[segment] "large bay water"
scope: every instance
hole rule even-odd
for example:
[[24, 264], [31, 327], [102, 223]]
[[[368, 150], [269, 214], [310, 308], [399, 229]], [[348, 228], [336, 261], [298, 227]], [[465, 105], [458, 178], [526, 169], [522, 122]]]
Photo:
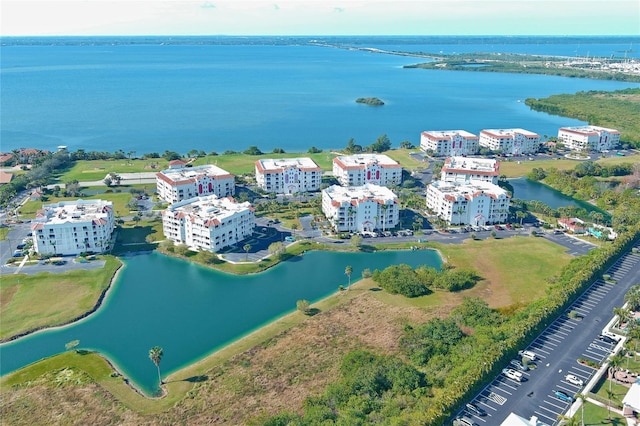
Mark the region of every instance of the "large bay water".
[[[406, 69], [402, 67], [424, 59], [311, 45], [307, 39], [269, 40], [254, 38], [216, 39], [195, 37], [179, 39], [160, 38], [106, 39], [3, 39], [0, 73], [1, 151], [27, 147], [55, 150], [61, 144], [72, 150], [135, 151], [137, 155], [152, 152], [202, 150], [208, 152], [241, 151], [254, 144], [266, 153], [277, 147], [293, 152], [306, 152], [311, 145], [322, 149], [343, 148], [351, 137], [364, 146], [372, 143], [382, 134], [387, 134], [396, 148], [405, 139], [417, 145], [422, 130], [463, 129], [477, 134], [481, 129], [519, 127], [553, 137], [561, 126], [578, 125], [584, 122], [531, 111], [524, 103], [525, 98], [590, 90], [613, 90], [640, 86], [639, 84], [548, 76]], [[640, 38], [486, 38], [350, 38], [324, 40], [331, 43], [396, 50], [435, 52], [509, 52], [558, 55], [607, 56], [635, 55]], [[377, 96], [387, 104], [379, 108], [355, 103], [356, 97]]]
[[394, 264], [424, 265], [439, 268], [442, 262], [435, 251], [387, 251], [372, 253], [307, 252], [302, 256], [283, 263], [262, 273], [248, 276], [236, 276], [215, 271], [184, 261], [153, 253], [123, 258], [125, 265], [104, 303], [98, 311], [83, 321], [61, 328], [39, 332], [0, 346], [0, 371], [3, 375], [41, 359], [64, 351], [66, 342], [79, 339], [81, 348], [96, 350], [112, 361], [123, 374], [147, 393], [153, 393], [157, 388], [157, 371], [148, 357], [149, 349], [157, 345], [165, 349], [161, 367], [165, 375], [197, 360], [227, 344], [294, 310], [298, 299], [316, 301], [337, 291], [339, 286], [348, 284], [344, 272], [347, 265], [353, 266], [352, 281], [356, 281], [365, 269], [382, 269]]

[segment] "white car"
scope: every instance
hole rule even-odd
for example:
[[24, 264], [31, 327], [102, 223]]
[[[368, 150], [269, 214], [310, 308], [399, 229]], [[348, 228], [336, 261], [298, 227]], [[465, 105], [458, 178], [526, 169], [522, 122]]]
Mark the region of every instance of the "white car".
[[621, 338], [622, 337], [618, 335], [609, 331], [603, 331], [601, 335], [606, 336], [616, 341], [617, 343]]
[[520, 356], [528, 359], [531, 361], [535, 361], [537, 358], [536, 354], [534, 352], [526, 350], [522, 350], [517, 353], [520, 355]]
[[519, 382], [522, 381], [523, 376], [522, 373], [510, 368], [506, 368], [502, 370], [502, 371], [505, 376], [511, 379]]
[[578, 386], [582, 387], [584, 384], [583, 380], [572, 374], [569, 374], [565, 376], [565, 380], [570, 383], [575, 385]]

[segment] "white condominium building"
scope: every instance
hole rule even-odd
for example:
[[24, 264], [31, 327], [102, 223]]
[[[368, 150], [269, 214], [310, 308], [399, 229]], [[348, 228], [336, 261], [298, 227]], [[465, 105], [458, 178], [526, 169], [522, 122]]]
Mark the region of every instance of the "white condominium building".
[[478, 136], [463, 130], [446, 130], [444, 131], [425, 131], [421, 132], [420, 147], [423, 151], [432, 151], [435, 156], [458, 156], [478, 153], [479, 147], [479, 140]]
[[488, 182], [478, 181], [472, 181], [468, 183], [458, 183], [437, 181], [427, 186], [426, 206], [440, 218], [453, 225], [485, 225], [507, 222], [510, 199], [506, 191], [498, 186]]
[[380, 154], [354, 154], [356, 155], [340, 156], [333, 159], [333, 173], [342, 186], [358, 186], [370, 183], [383, 186], [400, 185], [402, 181], [402, 168], [400, 164], [386, 155]]
[[262, 159], [255, 162], [255, 172], [257, 185], [266, 192], [280, 194], [291, 194], [316, 191], [320, 189], [322, 178], [322, 169], [310, 158], [303, 158]]
[[378, 229], [382, 231], [393, 228], [398, 224], [399, 216], [398, 198], [389, 188], [372, 184], [366, 184], [361, 186], [351, 187], [346, 187], [334, 185], [322, 191], [322, 210], [337, 232], [353, 232], [372, 231]]
[[450, 157], [445, 160], [441, 170], [441, 180], [448, 182], [468, 183], [472, 180], [477, 180], [489, 182], [494, 184], [498, 184], [499, 174], [499, 162], [493, 159], [462, 157]]
[[518, 155], [534, 153], [538, 152], [541, 144], [540, 137], [538, 134], [522, 129], [517, 128], [515, 129], [485, 129], [480, 132], [479, 145], [495, 151], [499, 151], [505, 154]]
[[559, 129], [558, 136], [559, 141], [571, 150], [590, 151], [600, 151], [612, 149], [618, 146], [620, 139], [620, 134], [617, 130], [595, 126], [580, 126], [576, 127], [563, 127]]
[[228, 172], [214, 165], [208, 165], [189, 167], [184, 167], [184, 162], [180, 161], [175, 161], [173, 165], [168, 169], [160, 172], [156, 174], [157, 193], [160, 198], [170, 203], [175, 203], [187, 199], [199, 196], [214, 195], [221, 197], [232, 196], [235, 192], [235, 183], [234, 176]]
[[44, 205], [38, 212], [31, 226], [33, 234], [34, 250], [41, 255], [75, 255], [88, 252], [101, 253], [108, 249], [114, 227], [114, 215], [112, 202], [101, 200], [80, 200], [74, 201], [64, 201], [57, 203]]
[[172, 204], [168, 209], [162, 212], [163, 228], [164, 235], [169, 239], [177, 243], [186, 245], [193, 250], [201, 250], [216, 251], [237, 243], [251, 236], [255, 225], [254, 209], [249, 202], [238, 203], [231, 197], [219, 198], [214, 195], [197, 197]]

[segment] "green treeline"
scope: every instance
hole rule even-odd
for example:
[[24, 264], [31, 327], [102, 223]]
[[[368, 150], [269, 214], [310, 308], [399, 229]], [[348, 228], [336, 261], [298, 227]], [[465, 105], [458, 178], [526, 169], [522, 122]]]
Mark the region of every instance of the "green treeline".
[[612, 92], [598, 91], [579, 92], [575, 94], [565, 94], [553, 95], [546, 98], [538, 99], [532, 98], [526, 99], [525, 103], [534, 110], [560, 116], [573, 118], [588, 122], [589, 124], [612, 128], [621, 132], [621, 142], [636, 148], [640, 148], [640, 95], [640, 88], [631, 88]]
[[558, 58], [511, 54], [504, 55], [477, 53], [475, 54], [444, 55], [433, 55], [434, 57], [441, 56], [441, 60], [404, 66], [404, 68], [417, 68], [456, 71], [499, 72], [504, 73], [537, 74], [575, 78], [587, 78], [591, 79], [636, 82], [640, 82], [640, 76], [620, 72], [602, 71], [593, 69], [564, 66], [565, 60], [558, 60]]

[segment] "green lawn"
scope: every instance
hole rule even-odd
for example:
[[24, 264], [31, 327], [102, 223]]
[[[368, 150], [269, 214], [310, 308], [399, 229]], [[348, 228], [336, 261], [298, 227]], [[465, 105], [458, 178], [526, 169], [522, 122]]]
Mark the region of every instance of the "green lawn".
[[603, 402], [608, 400], [609, 396], [608, 397], [609, 386], [610, 382], [611, 382], [612, 400], [613, 404], [621, 407], [623, 398], [627, 393], [629, 389], [628, 387], [612, 382], [605, 375], [595, 386], [592, 390], [592, 392], [598, 395]]
[[[614, 412], [610, 412], [611, 421], [608, 420], [608, 412], [607, 408], [603, 407], [587, 402], [584, 407], [584, 416], [585, 426], [607, 425], [622, 426], [627, 425], [626, 419]], [[578, 410], [574, 417], [580, 420], [582, 411]]]
[[138, 223], [132, 222], [127, 222], [116, 229], [116, 242], [112, 254], [119, 255], [129, 252], [136, 251], [146, 251], [153, 250], [157, 247], [157, 242], [165, 239], [163, 233], [162, 220], [158, 217], [155, 218], [142, 220]]
[[484, 279], [476, 287], [465, 292], [469, 295], [485, 298], [493, 306], [502, 306], [510, 304], [528, 303], [545, 295], [547, 279], [560, 271], [569, 261], [572, 257], [560, 246], [541, 238], [526, 236], [518, 236], [505, 239], [467, 240], [462, 245], [448, 244], [433, 244], [447, 260], [460, 267], [472, 269], [478, 272]]
[[63, 183], [75, 180], [82, 182], [103, 180], [109, 172], [119, 173], [156, 172], [168, 168], [168, 161], [162, 158], [142, 160], [97, 160], [87, 161], [83, 160], [77, 161], [71, 169], [59, 177], [59, 182]]
[[33, 275], [17, 274], [4, 275], [0, 281], [0, 305], [2, 309], [2, 326], [0, 330], [0, 339], [6, 339], [12, 336], [41, 327], [63, 324], [76, 318], [91, 310], [95, 305], [103, 291], [109, 286], [110, 281], [120, 264], [118, 260], [110, 256], [106, 256], [107, 263], [104, 268], [90, 271], [78, 270], [60, 274], [42, 273]]
[[[80, 160], [68, 171], [59, 177], [58, 182], [63, 183], [75, 180], [82, 182], [103, 180], [108, 173], [157, 172], [168, 168], [168, 161], [162, 158], [143, 160]], [[195, 166], [200, 165], [213, 164], [235, 175], [255, 174], [255, 162], [260, 159], [269, 158], [288, 158], [311, 157], [323, 171], [331, 171], [333, 166], [333, 160], [338, 154], [333, 152], [325, 151], [320, 153], [310, 154], [305, 152], [276, 154], [266, 153], [258, 156], [242, 154], [214, 155], [208, 155], [197, 159], [191, 164]], [[412, 152], [418, 152], [419, 150], [394, 149], [384, 153], [398, 162], [406, 169], [413, 169], [425, 166], [425, 163], [416, 160], [408, 154]]]

